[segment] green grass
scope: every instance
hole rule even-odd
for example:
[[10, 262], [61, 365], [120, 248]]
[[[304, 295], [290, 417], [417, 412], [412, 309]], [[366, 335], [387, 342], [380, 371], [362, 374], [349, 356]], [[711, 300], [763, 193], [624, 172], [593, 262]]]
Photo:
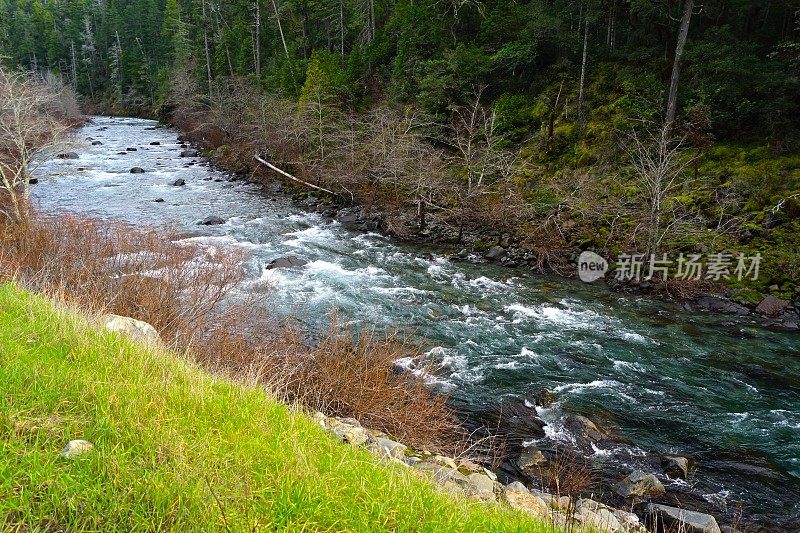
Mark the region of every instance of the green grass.
[[[133, 531], [251, 531], [255, 530], [354, 531], [544, 531], [550, 528], [499, 505], [485, 505], [450, 498], [414, 476], [405, 467], [380, 465], [367, 451], [338, 443], [309, 418], [269, 398], [262, 390], [214, 377], [171, 353], [149, 350], [120, 337], [90, 328], [85, 319], [54, 307], [51, 303], [9, 284], [0, 284], [0, 530]], [[58, 455], [69, 440], [81, 438], [96, 443], [93, 451], [72, 461]]]

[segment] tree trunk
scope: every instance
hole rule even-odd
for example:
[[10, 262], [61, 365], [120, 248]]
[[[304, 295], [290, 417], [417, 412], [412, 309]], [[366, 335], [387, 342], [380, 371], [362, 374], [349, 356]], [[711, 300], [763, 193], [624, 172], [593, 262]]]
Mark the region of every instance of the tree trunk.
[[689, 27], [694, 7], [694, 0], [685, 0], [683, 16], [681, 20], [670, 84], [666, 116], [666, 126], [668, 131], [672, 128], [675, 118], [677, 106], [677, 94], [681, 63], [684, 48], [687, 40]]
[[290, 59], [290, 55], [288, 49], [281, 22], [276, 1], [277, 0], [272, 0], [272, 4], [273, 6], [279, 33], [281, 37], [282, 43], [287, 59]]
[[208, 89], [208, 95], [211, 96], [213, 91], [212, 69], [211, 64], [209, 44], [208, 33], [208, 25], [206, 17], [206, 1], [202, 0], [203, 33], [204, 45], [204, 50], [206, 65]]
[[260, 0], [255, 0], [255, 28], [254, 43], [255, 69], [258, 80], [261, 78], [261, 46], [260, 42], [261, 28], [261, 19]]
[[586, 125], [586, 116], [584, 107], [585, 89], [585, 79], [587, 63], [588, 39], [588, 19], [589, 12], [587, 8], [586, 19], [584, 23], [584, 38], [580, 82], [578, 104], [578, 113], [580, 129], [582, 132]]

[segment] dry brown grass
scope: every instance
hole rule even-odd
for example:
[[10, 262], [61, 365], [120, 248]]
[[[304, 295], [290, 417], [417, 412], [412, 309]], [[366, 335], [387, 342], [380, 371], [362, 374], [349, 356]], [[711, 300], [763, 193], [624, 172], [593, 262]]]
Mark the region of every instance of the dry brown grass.
[[0, 224], [0, 279], [14, 279], [36, 292], [55, 294], [91, 312], [109, 312], [150, 322], [171, 347], [187, 352], [205, 367], [241, 380], [255, 381], [288, 402], [336, 416], [354, 417], [367, 427], [385, 432], [414, 447], [456, 454], [464, 438], [444, 397], [431, 394], [419, 380], [396, 370], [393, 363], [401, 357], [420, 355], [415, 347], [392, 336], [382, 336], [341, 325], [334, 315], [327, 330], [311, 335], [299, 329], [290, 319], [272, 317], [264, 302], [255, 302], [233, 292], [240, 288], [245, 276], [242, 253], [229, 249], [223, 251], [179, 241], [177, 232], [140, 229], [123, 224], [67, 215], [33, 216], [27, 224]]

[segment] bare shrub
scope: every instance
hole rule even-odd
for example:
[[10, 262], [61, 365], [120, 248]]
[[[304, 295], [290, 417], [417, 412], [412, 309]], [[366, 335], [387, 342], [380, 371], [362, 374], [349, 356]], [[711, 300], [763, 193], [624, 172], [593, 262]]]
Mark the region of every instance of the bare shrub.
[[574, 496], [583, 493], [592, 488], [595, 483], [595, 477], [586, 459], [573, 451], [566, 449], [560, 449], [541, 471], [542, 484], [552, 493], [561, 496]]
[[28, 215], [30, 177], [36, 166], [36, 162], [43, 160], [62, 144], [70, 125], [63, 115], [74, 111], [63, 108], [63, 89], [58, 91], [39, 80], [25, 74], [12, 72], [0, 67], [0, 217], [13, 222], [23, 221]]

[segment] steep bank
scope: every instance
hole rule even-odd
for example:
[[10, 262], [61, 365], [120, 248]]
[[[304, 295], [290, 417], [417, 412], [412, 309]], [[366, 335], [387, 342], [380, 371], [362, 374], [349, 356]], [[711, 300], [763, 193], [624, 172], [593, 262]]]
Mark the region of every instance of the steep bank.
[[[214, 530], [231, 531], [283, 529], [327, 530], [546, 531], [545, 525], [501, 507], [488, 507], [445, 496], [401, 466], [381, 466], [368, 452], [340, 444], [325, 434], [315, 421], [272, 400], [260, 389], [212, 377], [173, 354], [90, 328], [85, 317], [53, 307], [51, 303], [10, 284], [0, 285], [0, 352], [3, 358], [0, 385], [0, 495], [0, 525], [2, 529], [137, 530]], [[94, 443], [90, 451], [73, 444], [61, 457], [59, 451], [78, 438]]]

